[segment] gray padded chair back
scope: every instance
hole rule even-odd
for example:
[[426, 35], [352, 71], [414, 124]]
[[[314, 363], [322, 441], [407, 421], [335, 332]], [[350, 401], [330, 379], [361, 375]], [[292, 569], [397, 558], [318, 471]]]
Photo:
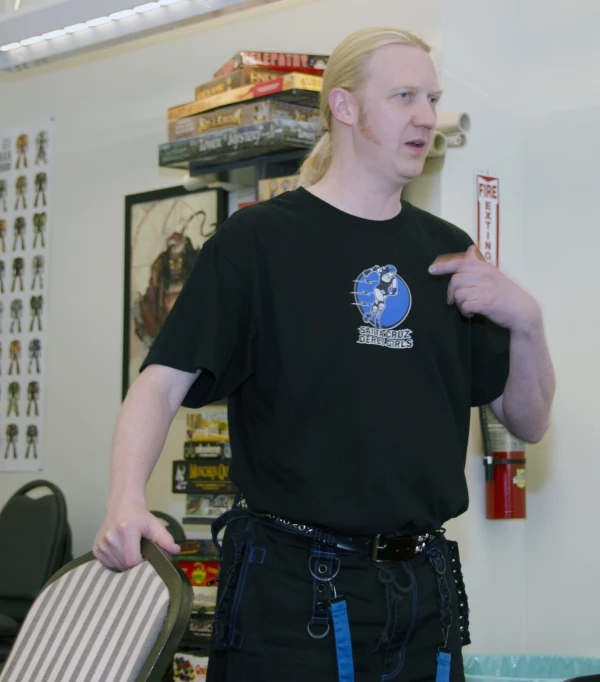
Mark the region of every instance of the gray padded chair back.
[[[72, 559], [71, 552], [71, 533], [68, 524], [65, 498], [60, 489], [49, 481], [37, 480], [27, 484], [15, 492], [0, 512], [0, 545], [2, 549], [3, 559], [0, 563], [0, 613], [22, 622], [31, 604], [47, 581], [59, 568]], [[27, 494], [38, 488], [48, 488], [51, 494], [33, 498]]]
[[141, 548], [145, 561], [137, 567], [121, 573], [107, 569], [89, 553], [67, 565], [53, 577], [33, 604], [0, 676], [0, 682], [105, 682], [112, 679], [121, 682], [160, 682], [172, 660], [190, 617], [193, 600], [192, 588], [184, 573], [153, 543], [144, 539]]

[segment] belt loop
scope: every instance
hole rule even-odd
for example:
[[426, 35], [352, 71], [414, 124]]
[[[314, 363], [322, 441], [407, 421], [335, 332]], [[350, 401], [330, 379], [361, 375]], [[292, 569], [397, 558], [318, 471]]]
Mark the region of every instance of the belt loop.
[[[336, 541], [333, 534], [316, 528], [314, 533], [313, 544], [309, 560], [309, 571], [313, 579], [314, 596], [313, 601], [313, 614], [307, 626], [308, 634], [315, 639], [323, 639], [330, 633], [330, 619], [333, 623], [338, 671], [338, 682], [354, 682], [354, 671], [350, 630], [345, 598], [338, 594], [333, 581], [338, 575], [340, 568], [340, 559], [336, 555]], [[320, 626], [325, 628], [323, 632], [315, 633], [314, 628]]]
[[218, 540], [218, 533], [232, 521], [239, 518], [249, 517], [248, 509], [232, 509], [225, 512], [211, 523], [211, 534], [213, 543], [219, 552], [219, 553], [221, 559], [223, 554], [223, 549]]

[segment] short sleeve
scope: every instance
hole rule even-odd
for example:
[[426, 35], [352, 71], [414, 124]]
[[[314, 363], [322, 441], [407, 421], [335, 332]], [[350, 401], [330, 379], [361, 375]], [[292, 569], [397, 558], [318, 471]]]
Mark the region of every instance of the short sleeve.
[[217, 234], [205, 243], [182, 290], [169, 313], [142, 366], [141, 371], [151, 364], [165, 365], [173, 368], [192, 373], [199, 369], [203, 370], [183, 401], [184, 406], [194, 408], [225, 398], [237, 389], [252, 373], [253, 322], [250, 287], [239, 271], [219, 249], [217, 243]]
[[509, 361], [510, 335], [508, 330], [500, 327], [482, 316], [476, 315], [471, 319], [471, 406], [487, 405], [503, 394], [509, 371]]

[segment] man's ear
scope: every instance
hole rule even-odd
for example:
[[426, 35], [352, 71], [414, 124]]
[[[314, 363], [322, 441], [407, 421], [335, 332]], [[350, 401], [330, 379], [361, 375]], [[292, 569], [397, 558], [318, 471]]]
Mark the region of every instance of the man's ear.
[[342, 88], [335, 88], [331, 90], [328, 98], [328, 102], [333, 116], [336, 120], [345, 125], [352, 125], [356, 122], [355, 99], [352, 93]]

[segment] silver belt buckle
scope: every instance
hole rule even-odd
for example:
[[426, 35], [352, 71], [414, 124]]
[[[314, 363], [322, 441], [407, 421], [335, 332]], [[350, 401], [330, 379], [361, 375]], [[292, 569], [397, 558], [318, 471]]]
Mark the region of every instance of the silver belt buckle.
[[379, 534], [374, 537], [371, 557], [374, 562], [380, 563], [384, 563], [386, 561], [377, 558], [377, 554], [380, 549], [384, 549], [387, 547], [386, 543], [380, 545], [381, 538], [381, 534]]

